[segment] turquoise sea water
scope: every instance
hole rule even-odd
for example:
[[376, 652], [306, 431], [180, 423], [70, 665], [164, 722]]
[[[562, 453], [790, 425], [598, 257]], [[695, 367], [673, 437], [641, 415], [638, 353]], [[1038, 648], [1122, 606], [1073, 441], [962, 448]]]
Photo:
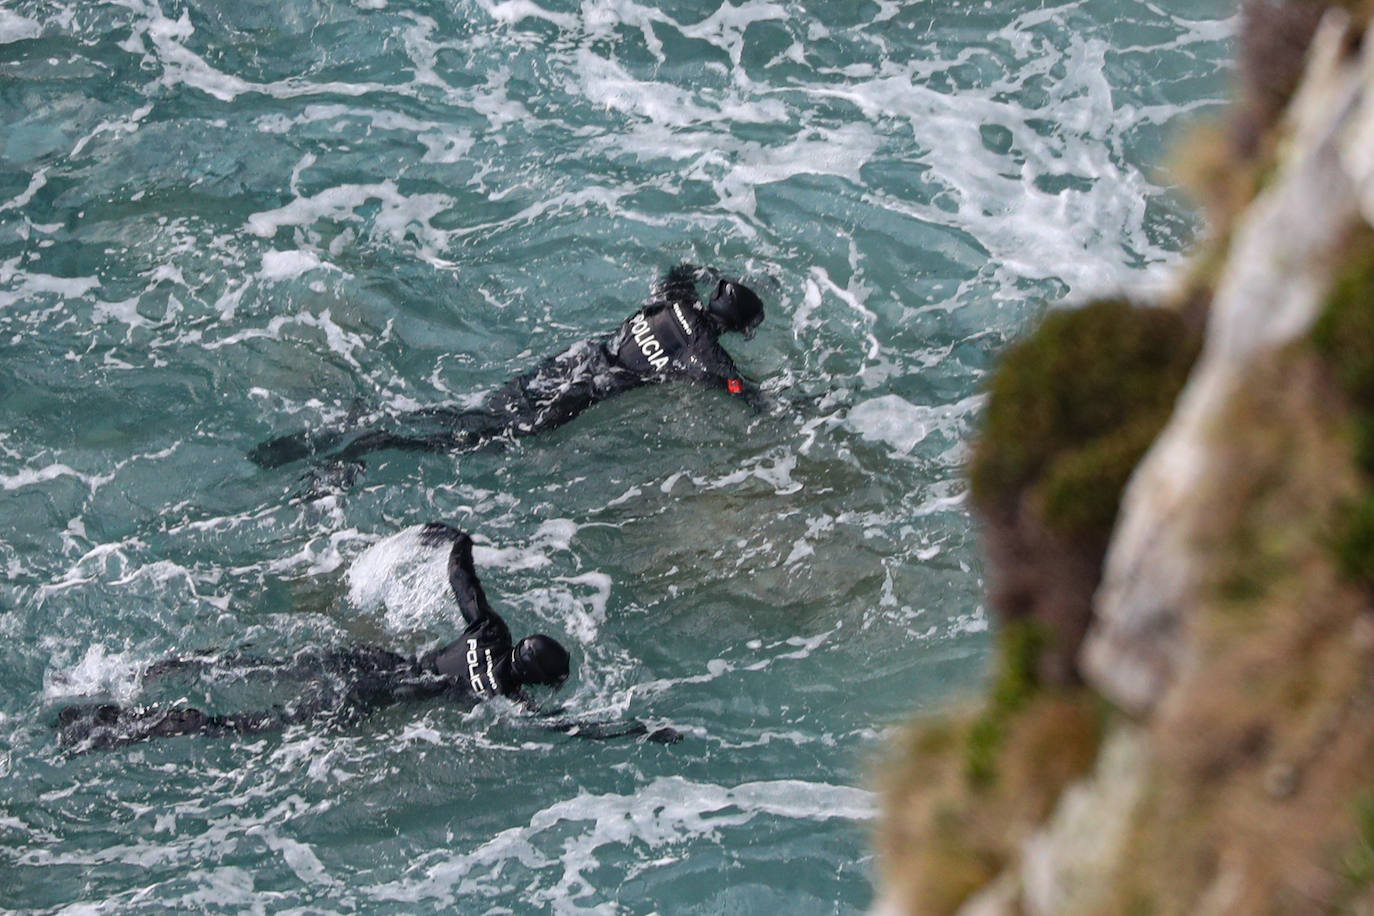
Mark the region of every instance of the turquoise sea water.
[[[765, 2], [310, 0], [0, 0], [0, 599], [0, 908], [39, 912], [857, 913], [871, 902], [872, 761], [894, 723], [949, 702], [980, 684], [988, 641], [981, 565], [960, 471], [990, 362], [1047, 300], [1160, 285], [1198, 227], [1155, 164], [1189, 118], [1216, 112], [1225, 93], [1233, 5], [1211, 1]], [[143, 681], [142, 667], [173, 652], [248, 648], [261, 654], [368, 641], [411, 652], [453, 638], [459, 625], [436, 556], [417, 549], [410, 526], [439, 517], [473, 529], [486, 588], [517, 634], [544, 629], [573, 646], [576, 673], [563, 698], [578, 716], [634, 716], [687, 734], [679, 746], [588, 742], [523, 727], [509, 709], [392, 708], [355, 727], [236, 739], [182, 738], [75, 756], [62, 753], [50, 723], [73, 700], [185, 701], [216, 709], [265, 700], [229, 677]], [[789, 407], [761, 417], [721, 394], [684, 388], [641, 390], [596, 408], [554, 433], [471, 455], [379, 453], [348, 491], [301, 501], [299, 468], [263, 472], [243, 456], [260, 439], [348, 414], [464, 400], [576, 340], [616, 327], [664, 269], [685, 258], [747, 275], [768, 301], [768, 319], [754, 341], [726, 340], [739, 365]]]

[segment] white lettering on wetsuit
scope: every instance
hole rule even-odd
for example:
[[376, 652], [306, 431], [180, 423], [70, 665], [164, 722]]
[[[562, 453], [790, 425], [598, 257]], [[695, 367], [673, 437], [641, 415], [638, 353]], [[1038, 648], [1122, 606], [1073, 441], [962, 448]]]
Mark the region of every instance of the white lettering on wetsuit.
[[690, 341], [692, 335], [692, 329], [684, 314], [680, 303], [673, 303], [672, 307], [675, 315], [684, 332]]
[[634, 340], [646, 360], [658, 371], [668, 364], [668, 357], [664, 354], [662, 345], [653, 332], [642, 311], [631, 322], [630, 330]]
[[[477, 695], [484, 696], [491, 692], [483, 681], [477, 640], [470, 637], [467, 641], [467, 650], [466, 657], [470, 686]], [[486, 673], [488, 681], [494, 690], [495, 684], [493, 667], [494, 663], [490, 649], [485, 649]]]

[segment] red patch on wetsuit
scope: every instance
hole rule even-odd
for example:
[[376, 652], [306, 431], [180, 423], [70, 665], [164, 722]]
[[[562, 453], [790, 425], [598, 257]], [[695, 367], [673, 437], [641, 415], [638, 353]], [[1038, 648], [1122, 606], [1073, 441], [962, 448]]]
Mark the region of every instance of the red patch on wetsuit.
[[742, 383], [740, 378], [732, 378], [727, 380], [727, 388], [730, 393], [737, 394], [742, 392]]

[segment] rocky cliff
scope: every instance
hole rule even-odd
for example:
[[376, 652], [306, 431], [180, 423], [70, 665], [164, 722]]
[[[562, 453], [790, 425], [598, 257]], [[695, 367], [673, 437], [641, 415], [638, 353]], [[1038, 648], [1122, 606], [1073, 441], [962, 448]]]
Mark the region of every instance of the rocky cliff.
[[1245, 6], [1237, 114], [1193, 159], [1216, 229], [1170, 302], [1104, 302], [1050, 312], [1043, 326], [1007, 354], [993, 383], [971, 470], [972, 495], [985, 520], [994, 605], [999, 615], [997, 663], [984, 707], [912, 725], [886, 774], [880, 914], [1374, 913], [1374, 359], [1374, 41], [1366, 40], [1371, 5], [1252, 0]]

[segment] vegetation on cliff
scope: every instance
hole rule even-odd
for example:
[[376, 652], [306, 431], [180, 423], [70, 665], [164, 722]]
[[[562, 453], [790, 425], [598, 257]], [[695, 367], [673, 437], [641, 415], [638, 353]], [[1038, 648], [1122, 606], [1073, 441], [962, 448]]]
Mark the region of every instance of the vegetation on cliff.
[[[1035, 658], [1031, 662], [1036, 680], [1061, 687], [1079, 683], [1074, 660], [1091, 615], [1091, 601], [1122, 489], [1130, 473], [1167, 418], [1197, 351], [1197, 336], [1175, 310], [1135, 306], [1118, 298], [1048, 312], [1037, 330], [1006, 352], [991, 383], [982, 429], [974, 447], [970, 473], [973, 500], [986, 519], [985, 542], [992, 573], [992, 602], [1000, 620], [1025, 623], [1036, 639]], [[996, 734], [1001, 729], [983, 726], [974, 737]], [[1005, 716], [997, 712], [984, 720], [1000, 722]]]
[[1352, 807], [1370, 787], [1368, 764], [1374, 759], [1374, 726], [1367, 714], [1374, 699], [1374, 625], [1365, 591], [1342, 576], [1330, 550], [1344, 506], [1363, 490], [1345, 431], [1349, 414], [1325, 363], [1308, 343], [1299, 343], [1257, 363], [1232, 400], [1213, 458], [1217, 471], [1197, 498], [1196, 552], [1207, 558], [1207, 574], [1188, 617], [1192, 662], [1179, 674], [1168, 701], [1145, 721], [1151, 758], [1143, 798], [1126, 838], [1126, 853], [1104, 912], [1193, 913], [1204, 905], [1209, 894], [1225, 895], [1221, 913], [1336, 912], [1362, 892], [1346, 879], [1346, 857], [1359, 841]]
[[889, 855], [901, 858], [905, 898], [922, 901], [921, 913], [947, 914], [1014, 860], [1018, 845], [1045, 816], [1064, 787], [1092, 766], [1101, 736], [1105, 706], [1080, 684], [1073, 661], [1089, 619], [1092, 597], [1120, 494], [1131, 471], [1165, 421], [1197, 351], [1197, 339], [1177, 312], [1112, 299], [1049, 312], [1034, 332], [1007, 352], [993, 381], [970, 472], [973, 497], [987, 519], [989, 549], [1002, 559], [993, 603], [1001, 621], [989, 700], [981, 710], [915, 726], [905, 745], [907, 759], [887, 789], [894, 806], [914, 809], [883, 837]]
[[[886, 776], [886, 814], [879, 833], [891, 908], [926, 914], [952, 914], [976, 899], [977, 913], [1374, 913], [1374, 467], [1374, 231], [1364, 219], [1330, 252], [1332, 281], [1310, 335], [1259, 353], [1226, 390], [1188, 506], [1186, 548], [1205, 570], [1178, 615], [1187, 652], [1159, 705], [1131, 716], [1114, 709], [1084, 682], [1078, 658], [1124, 486], [1169, 417], [1197, 354], [1206, 312], [1251, 198], [1281, 178], [1288, 139], [1279, 118], [1298, 84], [1308, 41], [1328, 3], [1247, 0], [1239, 47], [1241, 66], [1236, 112], [1191, 169], [1206, 183], [1215, 233], [1166, 309], [1110, 300], [1048, 312], [1038, 329], [1007, 352], [991, 382], [985, 418], [969, 470], [972, 497], [983, 518], [997, 632], [988, 696], [983, 706], [911, 725]], [[1130, 811], [1104, 874], [1073, 864], [1073, 851], [1051, 850], [1027, 870], [1027, 849], [1053, 845], [1051, 824], [1073, 823], [1067, 789], [1115, 779], [1136, 780], [1117, 795]], [[1097, 756], [1111, 735], [1130, 733], [1137, 765], [1112, 775]], [[1344, 36], [1346, 58], [1360, 55], [1374, 2], [1337, 3], [1353, 14]]]
[[1178, 314], [1166, 309], [1133, 306], [1125, 300], [1112, 299], [1048, 313], [1035, 333], [1004, 353], [990, 388], [982, 429], [975, 445], [969, 477], [974, 500], [990, 516], [1015, 513], [1028, 499], [1042, 522], [1059, 537], [1105, 543], [1115, 516], [1117, 503], [1128, 476], [1168, 416], [1198, 349]]
[[[1322, 314], [1313, 330], [1313, 339], [1350, 406], [1348, 425], [1355, 460], [1367, 481], [1374, 483], [1374, 230], [1367, 229], [1354, 240]], [[1351, 578], [1374, 584], [1374, 484], [1345, 507], [1333, 542], [1342, 570]]]

